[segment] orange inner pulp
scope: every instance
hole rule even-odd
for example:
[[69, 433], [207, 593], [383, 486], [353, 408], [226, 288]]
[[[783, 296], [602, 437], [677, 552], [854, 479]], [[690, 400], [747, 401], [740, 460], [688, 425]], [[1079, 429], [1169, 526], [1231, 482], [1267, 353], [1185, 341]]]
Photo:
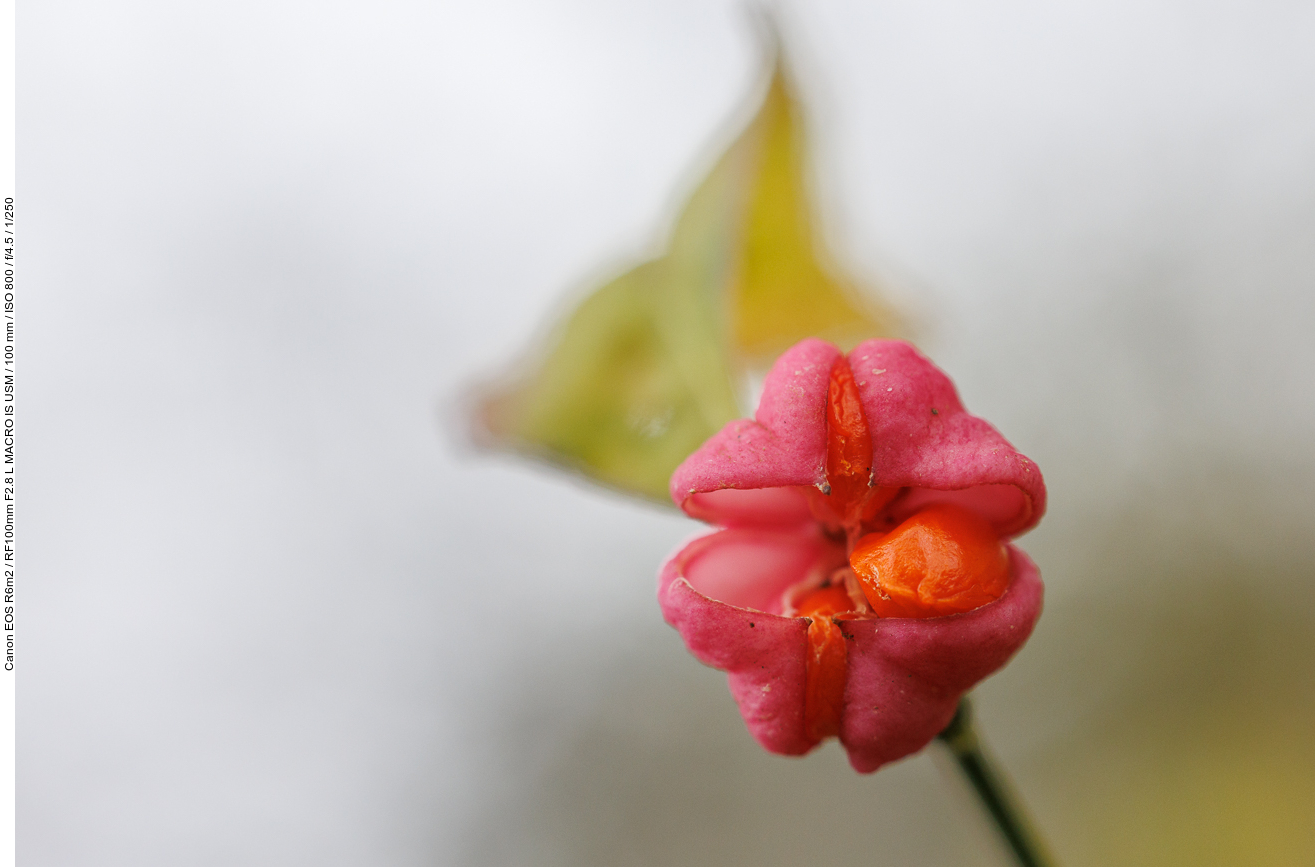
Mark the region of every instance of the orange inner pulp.
[[[1009, 572], [1006, 548], [988, 523], [974, 512], [946, 503], [928, 505], [888, 531], [864, 527], [901, 489], [874, 487], [871, 440], [853, 371], [843, 356], [832, 368], [828, 387], [826, 472], [827, 492], [813, 491], [809, 497], [814, 513], [824, 526], [845, 536], [853, 578], [877, 617], [928, 618], [969, 611], [999, 598], [1007, 587]], [[847, 665], [847, 649], [840, 621], [863, 616], [846, 586], [847, 575], [836, 573], [827, 583], [801, 597], [796, 614], [810, 618], [805, 686], [805, 726], [810, 739], [820, 740], [839, 733]]]

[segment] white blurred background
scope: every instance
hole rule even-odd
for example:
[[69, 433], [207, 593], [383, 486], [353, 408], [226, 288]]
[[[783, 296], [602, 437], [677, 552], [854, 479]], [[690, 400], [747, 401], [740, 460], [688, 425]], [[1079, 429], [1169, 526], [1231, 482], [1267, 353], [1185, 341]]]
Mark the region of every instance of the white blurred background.
[[[515, 358], [568, 298], [659, 247], [666, 222], [748, 109], [762, 64], [749, 15], [735, 2], [377, 2], [46, 2], [19, 5], [19, 130], [21, 537], [19, 844], [22, 865], [603, 865], [800, 864], [808, 857], [891, 865], [1005, 863], [962, 786], [928, 755], [858, 778], [833, 745], [802, 761], [763, 755], [746, 735], [720, 677], [690, 659], [653, 601], [655, 566], [694, 524], [514, 459], [475, 453], [465, 445], [460, 403], [471, 383]], [[1315, 397], [1315, 6], [1296, 2], [813, 2], [781, 5], [785, 41], [809, 109], [817, 192], [835, 254], [912, 314], [920, 344], [957, 379], [965, 401], [1040, 463], [1051, 488], [1051, 515], [1026, 541], [1049, 584], [1047, 615], [1016, 663], [978, 690], [981, 722], [1064, 864], [1294, 864], [1315, 862]]]

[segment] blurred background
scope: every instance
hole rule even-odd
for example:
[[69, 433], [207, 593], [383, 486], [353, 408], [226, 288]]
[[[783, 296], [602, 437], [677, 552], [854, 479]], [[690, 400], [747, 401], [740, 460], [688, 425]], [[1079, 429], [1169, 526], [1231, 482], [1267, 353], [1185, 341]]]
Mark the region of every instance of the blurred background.
[[[860, 778], [833, 744], [800, 761], [765, 755], [747, 735], [720, 676], [690, 658], [654, 603], [655, 567], [696, 526], [688, 520], [514, 458], [473, 451], [461, 416], [470, 385], [517, 357], [567, 300], [657, 250], [680, 202], [747, 115], [762, 69], [758, 32], [739, 2], [386, 2], [46, 3], [19, 9], [19, 195], [21, 387], [19, 850], [23, 865], [615, 865], [798, 864], [811, 857], [889, 865], [1007, 863], [966, 789], [933, 751]], [[812, 181], [835, 256], [907, 312], [920, 345], [956, 379], [965, 402], [1041, 465], [1052, 493], [1049, 517], [1023, 541], [1048, 581], [1047, 612], [1017, 660], [977, 690], [979, 722], [1063, 864], [1315, 864], [1315, 192], [1315, 6], [1296, 2], [865, 3], [817, 0], [777, 8], [813, 140]]]

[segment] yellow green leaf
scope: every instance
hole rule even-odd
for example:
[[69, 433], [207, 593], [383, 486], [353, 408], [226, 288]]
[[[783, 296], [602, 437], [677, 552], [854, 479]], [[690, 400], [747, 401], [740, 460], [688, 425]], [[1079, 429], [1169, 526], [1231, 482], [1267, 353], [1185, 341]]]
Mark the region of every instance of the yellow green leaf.
[[799, 111], [780, 63], [774, 64], [758, 114], [695, 190], [678, 219], [665, 255], [640, 265], [594, 291], [553, 333], [545, 355], [528, 365], [511, 384], [484, 399], [478, 418], [486, 439], [581, 470], [609, 486], [667, 502], [667, 480], [679, 462], [728, 421], [745, 413], [738, 398], [747, 373], [766, 367], [778, 352], [806, 336], [820, 336], [845, 346], [892, 331], [893, 317], [825, 267], [818, 254], [804, 174], [804, 146]]
[[680, 461], [739, 411], [716, 326], [716, 311], [706, 309], [709, 296], [692, 281], [672, 280], [672, 263], [663, 259], [643, 264], [611, 282], [586, 299], [554, 337], [550, 356], [520, 382], [484, 401], [481, 424], [488, 435], [511, 446], [578, 469], [608, 485], [667, 503], [668, 477]]
[[776, 67], [764, 103], [754, 123], [735, 147], [751, 150], [756, 157], [742, 220], [743, 234], [737, 249], [738, 267], [729, 288], [734, 348], [751, 363], [768, 364], [776, 355], [805, 336], [820, 336], [846, 348], [871, 337], [891, 335], [896, 330], [893, 314], [861, 296], [852, 284], [822, 263], [805, 180], [805, 150], [797, 102], [791, 97], [783, 68]]

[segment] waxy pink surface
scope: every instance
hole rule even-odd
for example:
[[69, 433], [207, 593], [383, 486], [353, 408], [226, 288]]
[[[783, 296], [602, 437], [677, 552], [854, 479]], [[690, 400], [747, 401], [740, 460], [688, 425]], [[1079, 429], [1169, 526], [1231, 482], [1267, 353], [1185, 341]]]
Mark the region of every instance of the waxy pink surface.
[[[658, 595], [664, 614], [700, 661], [728, 672], [731, 691], [752, 734], [770, 751], [795, 755], [817, 746], [806, 736], [803, 715], [808, 619], [782, 615], [787, 590], [821, 578], [845, 563], [844, 547], [824, 535], [811, 516], [802, 488], [825, 483], [827, 392], [830, 370], [841, 353], [825, 341], [805, 340], [781, 356], [769, 374], [755, 419], [732, 422], [678, 467], [670, 484], [673, 497], [690, 515], [726, 528], [692, 541], [663, 566]], [[1002, 598], [968, 613], [929, 619], [854, 619], [842, 624], [848, 647], [847, 680], [840, 738], [855, 769], [866, 772], [921, 749], [947, 724], [962, 693], [1000, 667], [1023, 645], [1041, 611], [1042, 585], [1034, 563], [1010, 545], [1011, 583]], [[1045, 509], [1045, 489], [1039, 470], [984, 421], [964, 412], [950, 380], [908, 343], [875, 339], [860, 345], [847, 356], [858, 384], [872, 441], [875, 485], [911, 489], [887, 509], [899, 521], [930, 501], [952, 501], [984, 516], [1007, 539], [1034, 527]]]

